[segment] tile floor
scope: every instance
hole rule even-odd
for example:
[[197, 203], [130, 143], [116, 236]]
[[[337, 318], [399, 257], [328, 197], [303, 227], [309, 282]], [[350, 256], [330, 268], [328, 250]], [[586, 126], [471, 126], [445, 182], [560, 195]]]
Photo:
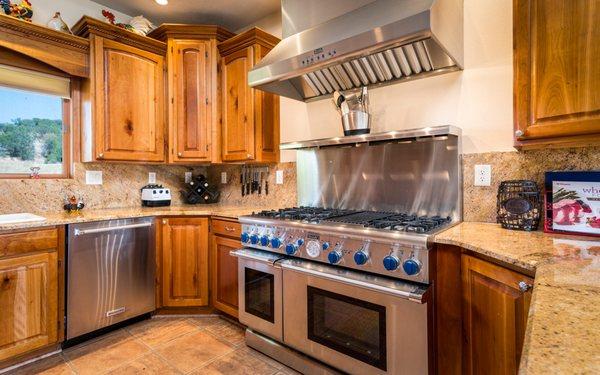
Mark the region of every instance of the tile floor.
[[137, 323], [65, 350], [61, 353], [15, 370], [11, 374], [160, 374], [220, 374], [287, 375], [299, 373], [244, 345], [244, 329], [222, 318], [214, 316], [205, 317], [158, 317]]

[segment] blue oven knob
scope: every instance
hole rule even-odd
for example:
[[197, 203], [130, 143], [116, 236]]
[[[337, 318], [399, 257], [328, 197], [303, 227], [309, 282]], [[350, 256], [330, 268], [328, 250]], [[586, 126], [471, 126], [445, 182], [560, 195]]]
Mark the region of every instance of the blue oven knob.
[[250, 239], [250, 237], [248, 233], [246, 232], [242, 232], [240, 236], [240, 239], [242, 243], [248, 243]]
[[369, 255], [363, 251], [359, 251], [354, 254], [354, 260], [357, 265], [365, 265], [369, 258]]
[[328, 255], [328, 259], [329, 263], [333, 264], [337, 264], [341, 261], [342, 257], [343, 256], [341, 252], [337, 250], [332, 250]]
[[411, 276], [415, 275], [419, 273], [421, 269], [421, 264], [418, 260], [414, 259], [409, 259], [404, 262], [402, 266], [404, 271], [407, 275]]
[[303, 245], [304, 243], [304, 239], [300, 238], [299, 238], [296, 243], [297, 243], [297, 244], [299, 247]]
[[383, 262], [384, 268], [389, 271], [394, 271], [398, 268], [400, 264], [399, 259], [395, 256], [391, 255], [387, 255], [389, 256], [384, 257]]
[[281, 247], [282, 245], [282, 241], [281, 239], [277, 237], [273, 237], [271, 240], [271, 247], [275, 249], [277, 249]]
[[299, 245], [290, 243], [286, 245], [285, 250], [288, 255], [295, 255], [298, 250], [298, 246]]
[[327, 250], [330, 246], [331, 245], [327, 242], [323, 242], [322, 244], [322, 248], [323, 250]]
[[258, 244], [259, 240], [259, 236], [257, 234], [254, 234], [250, 235], [250, 240], [251, 244], [255, 244], [254, 245]]
[[262, 235], [260, 238], [260, 242], [261, 246], [266, 247], [269, 245], [270, 240], [268, 236], [266, 235]]

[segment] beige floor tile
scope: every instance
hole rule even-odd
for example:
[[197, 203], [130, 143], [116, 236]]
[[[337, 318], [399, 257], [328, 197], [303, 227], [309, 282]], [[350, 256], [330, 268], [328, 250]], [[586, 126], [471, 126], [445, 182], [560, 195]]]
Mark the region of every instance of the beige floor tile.
[[186, 319], [170, 318], [155, 318], [134, 325], [126, 328], [130, 333], [150, 347], [156, 347], [184, 335], [199, 331], [198, 330], [198, 326]]
[[202, 375], [218, 375], [222, 374], [251, 375], [271, 375], [278, 371], [278, 369], [252, 355], [244, 348], [240, 348], [233, 352], [219, 358], [196, 370], [193, 374]]
[[111, 371], [110, 374], [126, 375], [141, 374], [171, 375], [172, 374], [182, 374], [161, 358], [154, 354], [147, 354], [132, 361]]
[[281, 369], [285, 367], [284, 365], [272, 358], [267, 356], [262, 353], [251, 348], [246, 346], [242, 349], [246, 351], [250, 354], [267, 363], [273, 367], [279, 369]]
[[75, 374], [73, 370], [69, 366], [64, 359], [61, 354], [59, 354], [46, 358], [45, 358], [25, 366], [19, 368], [13, 371], [9, 372], [10, 374], [19, 375], [39, 374], [48, 375], [52, 375]]
[[221, 318], [212, 316], [208, 316], [206, 317], [196, 317], [188, 318], [190, 322], [191, 322], [196, 325], [202, 329], [207, 328], [207, 327], [220, 324], [222, 320]]
[[188, 372], [199, 367], [216, 358], [226, 354], [232, 351], [233, 347], [216, 339], [203, 331], [178, 338], [156, 349], [156, 351], [172, 365], [182, 372]]
[[122, 365], [148, 352], [149, 348], [136, 340], [128, 333], [122, 330], [101, 338], [89, 344], [68, 349], [64, 353], [65, 357], [76, 371], [80, 374], [96, 374], [103, 373]]
[[218, 338], [234, 345], [235, 346], [239, 346], [243, 344], [245, 340], [245, 329], [240, 326], [231, 323], [225, 320], [221, 319], [219, 323], [206, 327], [206, 330]]

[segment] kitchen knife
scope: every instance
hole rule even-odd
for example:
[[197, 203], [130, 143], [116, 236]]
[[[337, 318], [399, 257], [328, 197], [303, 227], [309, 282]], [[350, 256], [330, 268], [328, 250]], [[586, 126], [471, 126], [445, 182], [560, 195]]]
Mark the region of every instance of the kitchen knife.
[[262, 174], [263, 173], [260, 169], [258, 172], [258, 194], [261, 195], [262, 193], [262, 181], [263, 183]]

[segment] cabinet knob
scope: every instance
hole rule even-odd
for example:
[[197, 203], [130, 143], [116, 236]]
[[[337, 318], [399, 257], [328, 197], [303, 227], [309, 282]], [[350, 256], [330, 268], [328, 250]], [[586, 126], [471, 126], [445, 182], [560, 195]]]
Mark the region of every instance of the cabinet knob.
[[163, 222], [161, 223], [166, 225], [167, 224], [167, 220], [165, 219], [164, 219], [161, 221]]
[[515, 136], [518, 137], [522, 137], [524, 134], [525, 133], [521, 130], [516, 130], [515, 132]]
[[251, 159], [252, 157], [252, 156], [249, 152], [247, 155], [247, 159]]
[[104, 158], [104, 154], [103, 153], [99, 153], [98, 155], [98, 159], [103, 159]]
[[179, 156], [177, 157], [181, 157], [184, 155], [180, 152], [179, 151], [177, 155]]
[[524, 281], [521, 281], [518, 283], [519, 289], [522, 292], [526, 292], [532, 288], [532, 285]]

